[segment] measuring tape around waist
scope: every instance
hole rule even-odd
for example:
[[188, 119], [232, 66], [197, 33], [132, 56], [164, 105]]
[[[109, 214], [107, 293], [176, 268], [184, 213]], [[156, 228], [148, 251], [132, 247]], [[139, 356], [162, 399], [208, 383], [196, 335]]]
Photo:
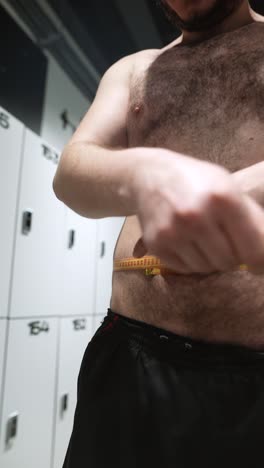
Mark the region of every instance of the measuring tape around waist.
[[[179, 275], [179, 273], [173, 270], [168, 268], [164, 263], [163, 265], [161, 261], [158, 257], [152, 256], [144, 256], [144, 257], [137, 259], [134, 257], [128, 257], [118, 260], [114, 260], [114, 264], [113, 271], [139, 270], [141, 269], [144, 270], [144, 274], [147, 276], [152, 276], [162, 274], [172, 274]], [[237, 271], [248, 271], [248, 265], [243, 264], [239, 266], [233, 270]]]

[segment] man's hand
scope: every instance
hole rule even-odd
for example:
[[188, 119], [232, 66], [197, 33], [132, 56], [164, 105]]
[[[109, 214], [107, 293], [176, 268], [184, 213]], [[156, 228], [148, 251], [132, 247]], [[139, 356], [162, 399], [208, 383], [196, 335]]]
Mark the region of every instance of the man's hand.
[[248, 195], [264, 208], [264, 161], [259, 163], [255, 164], [246, 168], [233, 173], [231, 176], [244, 194]]
[[[264, 162], [260, 162], [243, 169], [236, 172], [231, 175], [233, 179], [240, 188], [243, 193], [249, 196], [264, 208]], [[248, 266], [250, 271], [255, 274], [264, 274], [264, 267], [255, 268]]]
[[264, 268], [264, 212], [258, 204], [250, 197], [242, 192], [230, 173], [220, 166], [171, 152], [167, 150], [157, 149], [156, 153], [152, 154], [150, 158], [142, 158], [142, 163], [135, 180], [135, 188], [138, 208], [137, 212], [143, 233], [143, 237], [137, 244], [133, 253], [136, 257], [148, 254], [157, 256], [170, 268], [180, 273], [187, 274], [199, 272], [204, 273], [210, 273], [218, 271], [228, 271], [242, 264], [250, 265], [250, 271], [254, 272]]

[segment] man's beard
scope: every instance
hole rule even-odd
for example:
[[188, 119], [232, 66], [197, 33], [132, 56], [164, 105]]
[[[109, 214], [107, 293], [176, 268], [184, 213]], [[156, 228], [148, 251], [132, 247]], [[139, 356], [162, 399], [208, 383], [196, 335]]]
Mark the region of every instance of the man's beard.
[[177, 28], [188, 31], [193, 32], [200, 31], [204, 31], [209, 29], [221, 23], [226, 17], [230, 16], [233, 12], [237, 10], [244, 0], [216, 0], [206, 13], [197, 13], [195, 14], [187, 20], [182, 19], [167, 3], [166, 0], [157, 0], [158, 6], [159, 4], [166, 16], [173, 25]]

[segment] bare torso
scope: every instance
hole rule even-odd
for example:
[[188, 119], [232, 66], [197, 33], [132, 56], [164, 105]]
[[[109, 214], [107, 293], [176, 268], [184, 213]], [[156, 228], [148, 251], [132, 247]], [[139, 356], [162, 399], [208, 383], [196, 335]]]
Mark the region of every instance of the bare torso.
[[[264, 23], [253, 23], [237, 30], [191, 45], [178, 44], [163, 51], [151, 52], [138, 62], [131, 80], [131, 99], [128, 120], [128, 130], [129, 146], [164, 147], [193, 157], [215, 162], [233, 172], [264, 160]], [[146, 277], [141, 270], [113, 272], [111, 308], [120, 314], [140, 320], [179, 334], [205, 340], [243, 344], [255, 348], [264, 347], [264, 276], [254, 276], [250, 272], [238, 271], [205, 275], [174, 275]], [[133, 255], [134, 246], [142, 234], [137, 216], [131, 216], [126, 219], [116, 245], [114, 256], [116, 260]]]

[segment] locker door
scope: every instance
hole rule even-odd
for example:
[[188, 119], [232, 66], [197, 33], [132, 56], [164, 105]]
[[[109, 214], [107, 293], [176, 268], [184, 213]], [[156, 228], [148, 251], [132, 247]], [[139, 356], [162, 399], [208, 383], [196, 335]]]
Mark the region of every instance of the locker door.
[[[0, 319], [0, 420], [1, 422], [2, 413], [3, 393], [3, 385], [5, 357], [6, 334], [7, 330], [7, 320], [5, 319]], [[1, 439], [2, 428], [1, 424], [0, 427], [0, 437]]]
[[13, 285], [11, 297], [11, 317], [47, 316], [58, 315], [59, 303], [61, 296], [61, 279], [64, 230], [65, 205], [57, 199], [53, 191], [52, 184], [59, 158], [59, 154], [31, 131], [26, 129], [19, 201], [15, 256], [13, 278]]
[[8, 298], [10, 283], [12, 258], [13, 254], [13, 248], [15, 229], [18, 190], [19, 186], [19, 176], [21, 160], [24, 130], [24, 126], [1, 107], [0, 108], [0, 141], [1, 145], [0, 168], [0, 213], [1, 217], [0, 252], [0, 317], [8, 317]]
[[64, 245], [65, 247], [63, 259], [63, 268], [61, 272], [64, 277], [63, 294], [61, 298], [63, 302], [58, 313], [63, 316], [68, 315], [86, 315], [94, 313], [95, 291], [96, 255], [96, 244], [97, 220], [82, 217], [70, 209], [66, 207], [66, 226], [65, 233], [66, 237]]
[[40, 319], [30, 320], [10, 320], [10, 325], [8, 337], [6, 379], [4, 387], [3, 410], [1, 425], [2, 431], [0, 442], [0, 467], [5, 468], [50, 468], [52, 451], [52, 433], [54, 418], [54, 404], [56, 369], [56, 355], [57, 345], [58, 319]]
[[74, 414], [77, 401], [77, 381], [83, 355], [86, 348], [92, 336], [92, 316], [86, 316], [88, 317], [60, 318], [60, 335], [59, 358], [58, 375], [57, 398], [55, 429], [55, 438], [54, 436], [55, 445], [54, 456], [52, 468], [62, 468], [73, 426]]
[[98, 219], [97, 253], [97, 264], [96, 287], [96, 299], [95, 314], [98, 315], [102, 314], [105, 315], [110, 304], [112, 292], [113, 257], [116, 243], [118, 239], [121, 229], [124, 223], [125, 218], [121, 217], [111, 217], [107, 218]]

